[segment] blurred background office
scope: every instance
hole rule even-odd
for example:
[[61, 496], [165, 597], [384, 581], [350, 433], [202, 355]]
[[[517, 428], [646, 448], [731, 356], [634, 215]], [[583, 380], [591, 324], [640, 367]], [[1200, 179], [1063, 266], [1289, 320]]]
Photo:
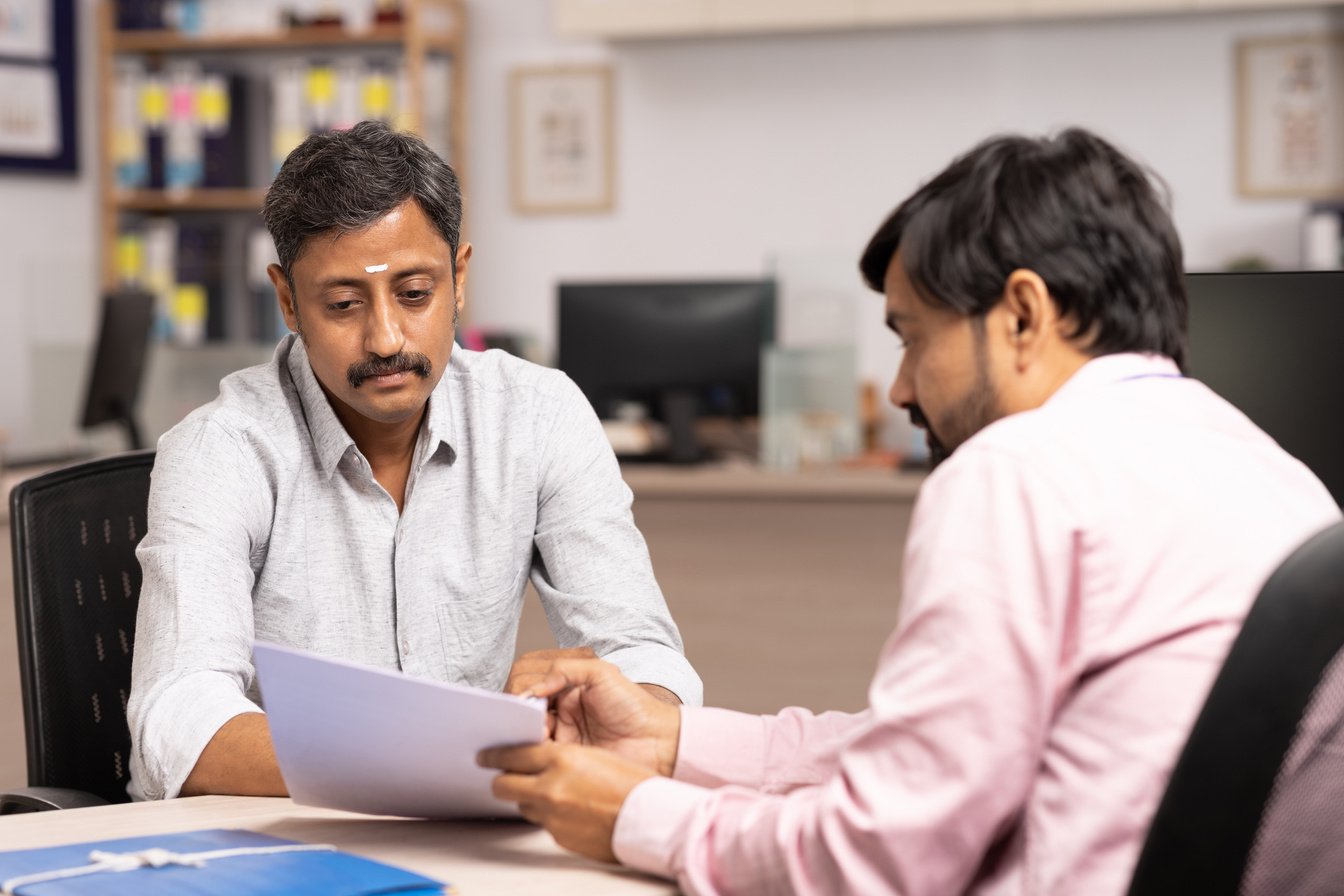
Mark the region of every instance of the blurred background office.
[[[1265, 0], [130, 0], [0, 0], [0, 424], [12, 482], [15, 462], [126, 448], [126, 427], [85, 427], [92, 376], [104, 295], [127, 286], [155, 296], [137, 420], [146, 444], [216, 392], [220, 375], [269, 357], [279, 330], [262, 272], [270, 250], [254, 216], [274, 164], [308, 131], [375, 114], [418, 129], [462, 171], [472, 256], [463, 344], [500, 346], [571, 371], [602, 412], [626, 467], [658, 573], [713, 703], [766, 712], [786, 701], [854, 709], [896, 610], [900, 548], [918, 478], [919, 440], [884, 395], [900, 358], [877, 297], [861, 287], [855, 264], [868, 235], [901, 198], [977, 141], [1000, 131], [1043, 133], [1074, 124], [1099, 131], [1166, 179], [1190, 271], [1339, 269], [1344, 156], [1344, 6]], [[1333, 346], [1344, 322], [1338, 275], [1191, 281], [1198, 300], [1191, 367], [1247, 393], [1251, 416], [1287, 411], [1282, 439], [1302, 439], [1302, 455], [1344, 457], [1338, 411], [1344, 372]], [[676, 309], [706, 306], [701, 333], [663, 331], [667, 384], [593, 381], [622, 371], [599, 352], [657, 318], [661, 288]], [[646, 301], [654, 318], [582, 310], [607, 291], [624, 312]], [[748, 360], [695, 380], [695, 368], [745, 354]], [[18, 720], [4, 702], [11, 669], [0, 667], [0, 723]], [[532, 619], [519, 645], [544, 646], [545, 628]], [[719, 301], [737, 302], [736, 330], [714, 316]], [[1208, 311], [1236, 293], [1244, 312]], [[637, 456], [711, 464], [635, 464]], [[51, 133], [24, 136], [36, 115]], [[688, 417], [697, 441], [676, 438]], [[746, 334], [719, 344], [703, 334]], [[0, 658], [14, 638], [0, 628]], [[65, 106], [75, 127], [58, 127]]]

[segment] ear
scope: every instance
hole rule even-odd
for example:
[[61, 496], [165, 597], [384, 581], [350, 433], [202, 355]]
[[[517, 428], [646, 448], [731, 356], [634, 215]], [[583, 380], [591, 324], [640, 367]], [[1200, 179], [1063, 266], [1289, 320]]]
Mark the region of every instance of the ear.
[[465, 288], [468, 265], [473, 251], [471, 243], [460, 243], [455, 262], [454, 299], [457, 313], [461, 312], [465, 303]]
[[279, 305], [287, 327], [293, 332], [299, 332], [298, 314], [291, 288], [282, 268], [277, 264], [270, 264], [267, 268], [267, 273], [274, 287]]
[[1016, 269], [1007, 277], [1000, 306], [1003, 313], [999, 324], [1008, 329], [1004, 335], [1012, 346], [1019, 369], [1024, 368], [1039, 357], [1051, 340], [1058, 337], [1058, 310], [1042, 277], [1028, 269]]

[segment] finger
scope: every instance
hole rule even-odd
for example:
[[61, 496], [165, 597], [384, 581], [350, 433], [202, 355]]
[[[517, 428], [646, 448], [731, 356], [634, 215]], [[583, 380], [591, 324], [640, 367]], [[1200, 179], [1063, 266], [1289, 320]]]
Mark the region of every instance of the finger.
[[541, 806], [535, 803], [529, 802], [518, 802], [518, 808], [520, 813], [524, 819], [530, 822], [541, 826], [545, 825], [546, 816]]
[[505, 773], [497, 776], [491, 781], [491, 792], [494, 797], [507, 802], [520, 803], [527, 801], [535, 803], [538, 784], [535, 776]]
[[593, 683], [612, 673], [615, 667], [605, 661], [594, 658], [565, 658], [555, 660], [544, 675], [531, 688], [530, 695], [549, 698], [569, 689]]
[[551, 763], [552, 746], [549, 742], [532, 745], [488, 748], [479, 752], [476, 757], [478, 766], [525, 774], [535, 774], [545, 770]]
[[531, 671], [519, 671], [515, 670], [510, 676], [504, 688], [504, 693], [523, 696], [535, 696], [528, 691], [544, 680], [543, 670]]
[[555, 671], [553, 666], [551, 671], [543, 675], [534, 676], [529, 679], [530, 683], [526, 691], [520, 694], [525, 697], [533, 697], [550, 698], [570, 688], [571, 684], [568, 679], [563, 673]]

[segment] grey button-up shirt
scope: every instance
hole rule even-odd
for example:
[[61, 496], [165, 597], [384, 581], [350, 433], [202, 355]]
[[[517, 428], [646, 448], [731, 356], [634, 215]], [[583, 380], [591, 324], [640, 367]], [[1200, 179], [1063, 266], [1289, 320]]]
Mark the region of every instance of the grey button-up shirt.
[[152, 478], [147, 533], [137, 552], [143, 571], [128, 714], [132, 740], [132, 796], [151, 799], [175, 796], [210, 739], [227, 720], [260, 705], [250, 650], [256, 638], [414, 675], [498, 689], [507, 681], [528, 572], [560, 646], [590, 646], [634, 680], [663, 685], [690, 705], [702, 702], [702, 683], [686, 660], [631, 512], [632, 497], [591, 407], [567, 376], [497, 352], [455, 351], [428, 403], [401, 514], [334, 413], [314, 375], [300, 339], [282, 340], [272, 362], [226, 377], [217, 400], [194, 412], [161, 439]]

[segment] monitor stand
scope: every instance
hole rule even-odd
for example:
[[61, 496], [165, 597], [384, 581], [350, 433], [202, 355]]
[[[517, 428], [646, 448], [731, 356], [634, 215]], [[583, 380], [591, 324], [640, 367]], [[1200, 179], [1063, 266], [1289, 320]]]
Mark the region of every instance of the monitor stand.
[[695, 424], [699, 410], [699, 399], [697, 393], [691, 390], [665, 390], [660, 396], [661, 415], [668, 432], [668, 443], [665, 458], [668, 463], [694, 463], [704, 459], [704, 453], [696, 437]]

